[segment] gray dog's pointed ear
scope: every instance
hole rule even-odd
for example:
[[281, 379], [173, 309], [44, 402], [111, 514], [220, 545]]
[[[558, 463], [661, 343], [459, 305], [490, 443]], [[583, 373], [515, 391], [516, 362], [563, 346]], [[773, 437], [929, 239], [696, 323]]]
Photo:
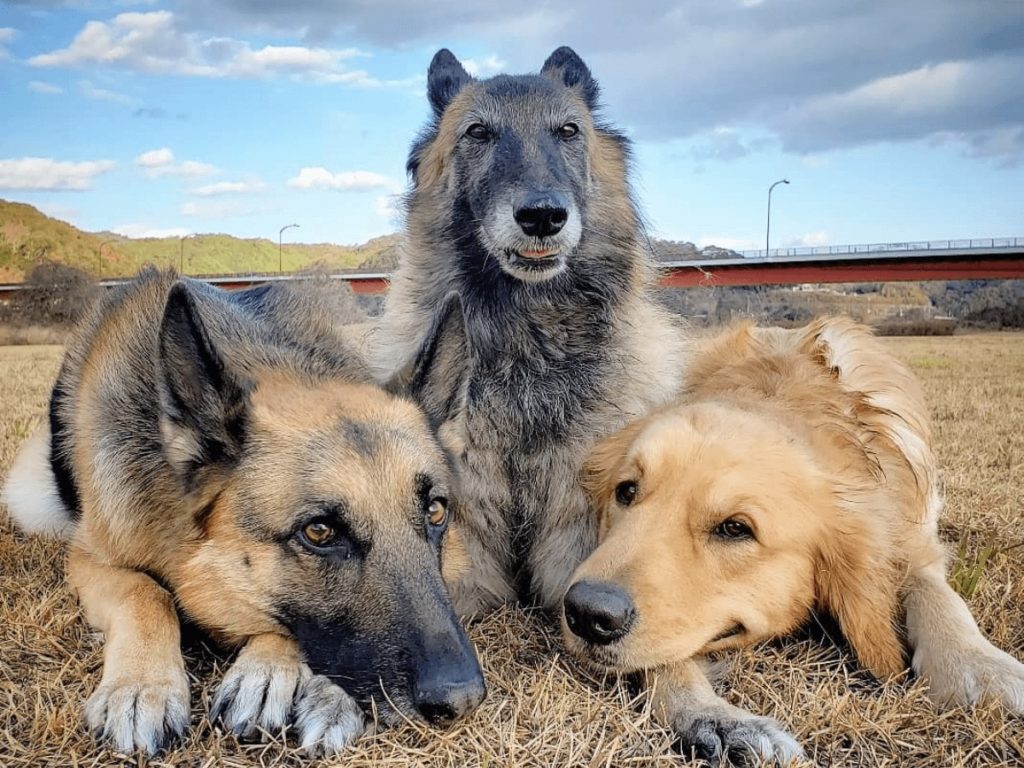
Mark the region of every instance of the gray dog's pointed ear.
[[428, 70], [428, 97], [435, 115], [439, 118], [454, 97], [472, 78], [453, 54], [447, 49], [441, 49], [434, 55]]
[[196, 473], [205, 466], [233, 461], [240, 454], [245, 430], [246, 392], [225, 364], [200, 316], [196, 301], [185, 284], [178, 282], [169, 291], [159, 334], [157, 382], [160, 405], [160, 428], [167, 458], [187, 483], [191, 483]]
[[561, 46], [552, 53], [545, 62], [541, 70], [541, 74], [552, 78], [570, 88], [579, 88], [588, 107], [592, 110], [597, 109], [599, 94], [599, 87], [586, 64], [569, 46]]
[[388, 391], [413, 399], [423, 408], [434, 428], [453, 417], [459, 410], [468, 362], [468, 347], [462, 299], [456, 294], [450, 294], [444, 301], [422, 345], [411, 361], [384, 386]]

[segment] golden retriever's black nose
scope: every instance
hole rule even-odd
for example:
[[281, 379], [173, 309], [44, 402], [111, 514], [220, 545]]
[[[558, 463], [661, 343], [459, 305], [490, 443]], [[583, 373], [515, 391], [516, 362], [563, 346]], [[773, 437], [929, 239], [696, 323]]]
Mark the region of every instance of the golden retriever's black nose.
[[561, 230], [567, 221], [568, 217], [568, 201], [564, 194], [557, 192], [547, 192], [545, 193], [535, 193], [528, 196], [517, 205], [513, 214], [515, 220], [526, 235], [540, 238], [553, 236]]
[[571, 631], [578, 636], [592, 644], [605, 645], [611, 643], [628, 633], [636, 614], [635, 607], [629, 595], [619, 587], [608, 583], [581, 581], [573, 585], [566, 594], [563, 602], [566, 621]]

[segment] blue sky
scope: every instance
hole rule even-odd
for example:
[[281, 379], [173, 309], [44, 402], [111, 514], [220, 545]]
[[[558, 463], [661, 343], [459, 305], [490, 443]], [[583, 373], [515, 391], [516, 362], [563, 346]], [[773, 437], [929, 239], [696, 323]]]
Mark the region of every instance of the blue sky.
[[634, 182], [654, 235], [742, 249], [763, 247], [767, 187], [779, 177], [792, 180], [773, 195], [772, 246], [1024, 235], [1024, 3], [1019, 0], [863, 0], [841, 3], [816, 0], [564, 1], [478, 2], [399, 0], [219, 0], [142, 1], [22, 0], [0, 3], [0, 92], [4, 101], [0, 149], [0, 197], [29, 203], [87, 230], [114, 230], [132, 236], [210, 232], [276, 238], [280, 225], [299, 222], [285, 237], [306, 242], [359, 243], [399, 227], [394, 205], [405, 184], [406, 148], [427, 117], [425, 69], [437, 47], [450, 47], [475, 74], [536, 71], [553, 48], [568, 43], [587, 61], [603, 88], [606, 117], [634, 138], [636, 154]]

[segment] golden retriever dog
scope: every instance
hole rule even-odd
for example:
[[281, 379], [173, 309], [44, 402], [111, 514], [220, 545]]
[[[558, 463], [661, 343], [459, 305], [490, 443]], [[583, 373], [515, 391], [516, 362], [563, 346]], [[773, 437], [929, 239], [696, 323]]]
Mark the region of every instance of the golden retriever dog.
[[[571, 651], [599, 667], [620, 672], [647, 671], [655, 690], [655, 708], [680, 712], [679, 701], [659, 700], [659, 679], [667, 682], [665, 700], [685, 690], [727, 715], [729, 705], [715, 696], [695, 659], [790, 633], [819, 611], [833, 615], [860, 663], [881, 680], [903, 672], [908, 646], [914, 671], [928, 682], [931, 697], [940, 705], [967, 705], [991, 699], [1024, 715], [1024, 665], [985, 640], [963, 601], [946, 582], [946, 556], [937, 529], [942, 503], [928, 417], [918, 381], [865, 328], [835, 317], [794, 331], [739, 326], [703, 343], [695, 352], [680, 398], [597, 444], [584, 469], [584, 481], [600, 514], [598, 548], [577, 568], [564, 600], [563, 632]], [[743, 744], [716, 734], [701, 717], [689, 723], [670, 723], [706, 759], [718, 760]], [[774, 756], [784, 762], [799, 755], [799, 747], [775, 741]]]

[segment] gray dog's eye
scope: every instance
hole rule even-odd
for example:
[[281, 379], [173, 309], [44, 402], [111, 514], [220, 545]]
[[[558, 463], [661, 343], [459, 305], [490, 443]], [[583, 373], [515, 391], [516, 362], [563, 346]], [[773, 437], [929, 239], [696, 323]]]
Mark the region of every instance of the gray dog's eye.
[[558, 132], [560, 138], [565, 139], [569, 139], [573, 138], [579, 134], [579, 127], [575, 123], [569, 122], [559, 127]]
[[488, 127], [481, 123], [473, 123], [466, 129], [466, 135], [475, 140], [480, 141], [486, 141], [490, 139], [492, 134]]
[[632, 504], [636, 497], [638, 488], [636, 481], [624, 481], [617, 485], [615, 491], [615, 496], [616, 500], [620, 505], [628, 507]]

